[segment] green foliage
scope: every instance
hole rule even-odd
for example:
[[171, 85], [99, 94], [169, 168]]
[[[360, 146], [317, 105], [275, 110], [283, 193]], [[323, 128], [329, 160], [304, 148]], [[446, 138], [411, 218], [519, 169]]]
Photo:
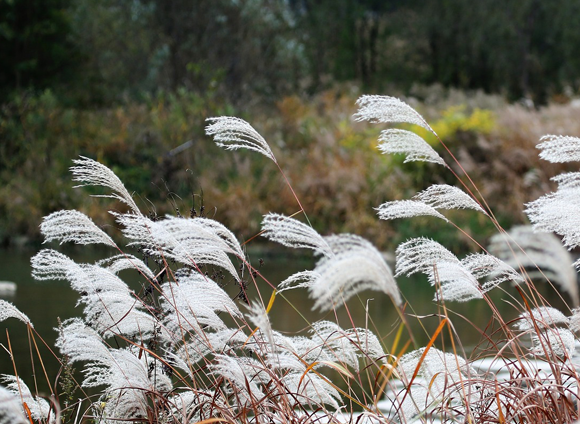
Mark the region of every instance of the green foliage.
[[[203, 130], [204, 118], [211, 115], [220, 115], [232, 111], [210, 96], [201, 100], [197, 94], [184, 92], [164, 94], [149, 98], [146, 104], [127, 103], [122, 107], [103, 110], [87, 110], [68, 108], [49, 90], [39, 95], [21, 95], [2, 107], [0, 117], [0, 161], [3, 165], [0, 170], [0, 242], [5, 242], [17, 234], [33, 238], [38, 238], [38, 230], [32, 220], [39, 222], [44, 214], [73, 205], [79, 206], [78, 194], [70, 188], [68, 166], [72, 157], [83, 155], [100, 159], [118, 172], [120, 176], [130, 178], [143, 197], [140, 204], [144, 208], [151, 207], [147, 199], [167, 199], [170, 191], [178, 191], [188, 197], [199, 188], [195, 177], [189, 172], [201, 172], [212, 164], [205, 160], [208, 144], [199, 142]], [[192, 139], [191, 148], [179, 153], [172, 150]], [[84, 209], [90, 209], [92, 204], [85, 204]]]
[[67, 11], [71, 0], [2, 0], [0, 4], [0, 52], [2, 52], [2, 65], [0, 69], [0, 98], [5, 97], [16, 89], [40, 88], [61, 86], [77, 76], [79, 55], [78, 46], [71, 41], [71, 28]]

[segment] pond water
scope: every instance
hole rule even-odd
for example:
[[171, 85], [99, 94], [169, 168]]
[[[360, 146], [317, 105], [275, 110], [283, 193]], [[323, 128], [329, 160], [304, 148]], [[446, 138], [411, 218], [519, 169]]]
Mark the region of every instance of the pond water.
[[[34, 281], [31, 276], [30, 258], [37, 252], [32, 250], [0, 250], [0, 279], [17, 283], [16, 294], [6, 299], [12, 302], [31, 319], [36, 331], [42, 338], [34, 336], [49, 379], [53, 385], [59, 369], [59, 365], [53, 354], [46, 346], [53, 347], [57, 334], [58, 319], [62, 320], [82, 314], [81, 306], [75, 307], [78, 296], [65, 281]], [[370, 328], [382, 339], [387, 350], [391, 348], [400, 324], [399, 314], [388, 296], [378, 292], [366, 291], [349, 301], [346, 307], [324, 314], [311, 310], [313, 302], [303, 289], [296, 289], [277, 296], [270, 315], [274, 329], [291, 334], [307, 331], [309, 322], [324, 319], [336, 321], [345, 329], [354, 326]], [[0, 374], [14, 374], [14, 368], [8, 352], [8, 336], [19, 376], [32, 386], [35, 375], [41, 392], [48, 388], [34, 344], [30, 340], [25, 324], [13, 319], [0, 322]], [[423, 275], [413, 279], [398, 278], [399, 286], [404, 297], [409, 303], [405, 311], [418, 348], [425, 345], [439, 324], [442, 311], [433, 301], [434, 290]], [[469, 352], [482, 341], [481, 332], [489, 325], [492, 315], [491, 309], [484, 301], [475, 300], [470, 302], [447, 304], [448, 313], [461, 345]], [[294, 272], [312, 268], [314, 261], [311, 257], [261, 255], [253, 252], [250, 259], [256, 264], [261, 256], [265, 259], [260, 271], [272, 284], [276, 285]], [[520, 314], [511, 304], [510, 296], [516, 297], [517, 293], [513, 287], [507, 286], [492, 293], [492, 299], [506, 322]], [[80, 250], [63, 251], [77, 261], [90, 263], [107, 256], [106, 252], [87, 249]], [[272, 293], [271, 287], [264, 283], [258, 287], [266, 304]], [[123, 274], [135, 291], [139, 289], [139, 278], [135, 275]], [[449, 332], [444, 331], [436, 344], [440, 347], [449, 346]], [[557, 307], [561, 302], [554, 293], [546, 290], [547, 299]], [[250, 299], [259, 297], [255, 288], [249, 288]], [[236, 287], [232, 284], [225, 289], [235, 295]], [[399, 349], [409, 337], [405, 331]], [[488, 328], [486, 332], [491, 333], [494, 328]]]

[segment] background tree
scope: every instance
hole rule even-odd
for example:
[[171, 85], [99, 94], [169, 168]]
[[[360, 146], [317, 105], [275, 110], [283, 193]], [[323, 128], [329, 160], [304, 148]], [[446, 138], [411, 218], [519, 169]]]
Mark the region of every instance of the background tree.
[[79, 53], [71, 37], [71, 28], [67, 9], [70, 5], [70, 0], [0, 0], [0, 55], [2, 62], [0, 69], [0, 96], [5, 96], [11, 91], [36, 87], [42, 88], [59, 86], [69, 81], [78, 69]]

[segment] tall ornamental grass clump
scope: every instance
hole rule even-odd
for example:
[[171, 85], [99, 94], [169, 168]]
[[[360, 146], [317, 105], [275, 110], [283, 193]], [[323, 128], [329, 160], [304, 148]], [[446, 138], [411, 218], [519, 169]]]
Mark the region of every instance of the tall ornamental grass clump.
[[[106, 245], [111, 255], [93, 264], [78, 263], [54, 249], [44, 249], [32, 258], [33, 276], [39, 280], [66, 279], [78, 293], [83, 315], [60, 323], [56, 346], [62, 367], [59, 379], [63, 386], [49, 383], [51, 395], [39, 396], [35, 382], [5, 374], [0, 389], [0, 423], [120, 423], [202, 423], [434, 422], [505, 423], [570, 422], [578, 419], [579, 384], [576, 335], [580, 328], [580, 310], [560, 311], [548, 305], [534, 286], [522, 262], [503, 261], [474, 242], [481, 250], [460, 258], [438, 242], [422, 236], [408, 240], [398, 247], [394, 272], [372, 243], [354, 234], [320, 235], [310, 224], [308, 216], [268, 143], [249, 123], [234, 117], [211, 118], [205, 132], [219, 145], [229, 150], [250, 149], [275, 162], [294, 196], [299, 211], [291, 217], [269, 212], [263, 217], [261, 236], [291, 248], [310, 249], [318, 260], [313, 269], [298, 272], [281, 282], [269, 280], [248, 258], [244, 246], [229, 229], [213, 219], [192, 213], [190, 217], [145, 215], [119, 178], [104, 165], [82, 156], [70, 170], [79, 186], [100, 186], [101, 196], [115, 199], [126, 211], [111, 210], [125, 242], [122, 246], [85, 215], [72, 209], [56, 212], [44, 218], [40, 228], [47, 242]], [[457, 186], [439, 184], [426, 188], [408, 200], [388, 201], [377, 207], [378, 218], [385, 220], [430, 216], [442, 220], [442, 225], [455, 225], [444, 215], [448, 209], [468, 209], [489, 219], [517, 258], [524, 254], [499, 224], [467, 173], [461, 178], [447, 163], [456, 159], [450, 151], [443, 157], [409, 127], [419, 127], [439, 137], [420, 114], [399, 99], [383, 96], [362, 96], [354, 119], [382, 124], [404, 123], [406, 128], [385, 128], [379, 136], [379, 149], [386, 154], [405, 154], [405, 161], [428, 161], [457, 176]], [[347, 301], [368, 289], [387, 293], [401, 320], [394, 344], [387, 349], [382, 335], [374, 334], [368, 326], [343, 328], [331, 319], [307, 323], [308, 334], [290, 335], [276, 331], [268, 316], [278, 297], [285, 301], [286, 290], [307, 289], [317, 311], [326, 312], [348, 307]], [[577, 213], [580, 202], [580, 172], [555, 177], [559, 190], [527, 205], [527, 214], [537, 230], [556, 232], [569, 249], [580, 244]], [[418, 346], [408, 325], [413, 300], [402, 298], [396, 277], [424, 273], [434, 288], [434, 301], [439, 305], [439, 324], [425, 346]], [[484, 347], [468, 357], [452, 322], [457, 319], [448, 308], [448, 302], [485, 301], [494, 317], [488, 329], [479, 329]], [[580, 138], [547, 135], [539, 146], [542, 158], [556, 162], [580, 159]], [[515, 283], [519, 297], [505, 297], [520, 313], [516, 320], [506, 323], [488, 294]], [[24, 323], [34, 347], [41, 338], [28, 318], [7, 301], [0, 301], [0, 320], [14, 317]], [[132, 290], [121, 277], [126, 269], [136, 271], [146, 283], [139, 291]], [[450, 342], [437, 349], [434, 344], [448, 332]], [[257, 290], [261, 280], [271, 287], [272, 291]], [[83, 370], [79, 381], [71, 369], [73, 365]], [[71, 395], [78, 388], [80, 398]]]

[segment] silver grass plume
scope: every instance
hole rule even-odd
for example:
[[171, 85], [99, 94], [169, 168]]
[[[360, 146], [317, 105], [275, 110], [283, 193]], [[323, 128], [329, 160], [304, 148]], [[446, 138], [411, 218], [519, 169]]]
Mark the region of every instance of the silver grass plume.
[[371, 330], [364, 328], [355, 328], [351, 329], [345, 330], [345, 334], [350, 342], [354, 344], [358, 351], [357, 355], [362, 358], [369, 358], [375, 361], [382, 362], [386, 362], [386, 355], [379, 339]]
[[540, 158], [547, 160], [553, 163], [557, 163], [575, 161], [580, 161], [580, 138], [571, 136], [553, 135], [545, 135], [540, 139], [540, 143], [536, 147], [542, 151], [539, 153]]
[[554, 327], [544, 330], [539, 333], [532, 332], [531, 336], [532, 340], [532, 347], [530, 351], [532, 354], [540, 356], [546, 356], [551, 357], [555, 355], [562, 357], [570, 358], [574, 354], [577, 340], [573, 333], [567, 328]]
[[149, 339], [154, 333], [158, 324], [156, 319], [150, 313], [143, 311], [141, 301], [127, 292], [107, 291], [86, 294], [78, 303], [85, 303], [84, 314], [87, 322], [91, 322], [93, 326], [104, 338], [119, 335], [126, 337], [138, 337], [141, 339]]
[[420, 136], [410, 131], [401, 129], [388, 129], [381, 132], [378, 140], [379, 142], [378, 148], [384, 154], [406, 154], [404, 163], [416, 161], [435, 163], [443, 166], [447, 166], [442, 157]]
[[327, 355], [331, 357], [333, 361], [341, 362], [358, 371], [359, 367], [358, 352], [355, 345], [350, 341], [346, 332], [336, 323], [329, 321], [319, 321], [312, 324], [312, 328], [310, 331], [312, 340], [319, 343]]
[[435, 295], [435, 300], [457, 301], [462, 302], [468, 301], [474, 299], [479, 299], [483, 298], [483, 292], [480, 288], [477, 279], [459, 262], [447, 262], [443, 261], [436, 263], [433, 270], [429, 275], [429, 280], [432, 286], [440, 285], [440, 293], [438, 290]]
[[299, 248], [306, 248], [314, 250], [317, 253], [329, 257], [332, 253], [330, 247], [323, 237], [311, 227], [293, 218], [273, 213], [265, 214], [262, 224], [262, 235], [270, 240], [281, 244], [288, 247]]
[[398, 201], [391, 201], [381, 204], [377, 209], [379, 218], [385, 220], [414, 217], [419, 216], [434, 216], [448, 222], [447, 218], [440, 213], [434, 208], [420, 201], [414, 200], [400, 200]]
[[129, 269], [138, 271], [151, 281], [155, 280], [155, 275], [147, 265], [140, 259], [130, 254], [120, 254], [96, 262], [97, 265], [106, 269], [113, 274], [117, 274], [121, 271]]
[[379, 340], [372, 331], [362, 328], [353, 328], [345, 330], [335, 323], [330, 321], [319, 321], [312, 324], [311, 335], [311, 340], [317, 343], [322, 353], [332, 361], [336, 361], [341, 362], [358, 371], [359, 369], [359, 362], [358, 358], [363, 358], [383, 362], [386, 356]]
[[202, 334], [195, 334], [189, 333], [187, 341], [183, 342], [185, 334], [174, 334], [165, 353], [168, 359], [174, 363], [175, 367], [181, 369], [193, 379], [195, 379], [196, 370], [191, 366], [209, 355], [220, 354], [227, 350], [241, 347], [245, 344], [248, 345], [247, 336], [239, 329], [230, 329], [228, 328], [214, 332], [206, 331]]
[[323, 256], [317, 263], [314, 270], [298, 272], [282, 282], [278, 288], [282, 291], [297, 288], [309, 288], [310, 297], [316, 300], [314, 309], [319, 308], [323, 311], [330, 310], [360, 291], [367, 289], [382, 291], [389, 295], [398, 306], [402, 303], [398, 287], [390, 269], [383, 256], [371, 243], [359, 236], [348, 234], [342, 234], [323, 237], [328, 256]]
[[[48, 424], [56, 424], [56, 417], [48, 401], [38, 396], [33, 396], [28, 386], [18, 377], [3, 374], [1, 380], [2, 383], [7, 390], [18, 396], [20, 401], [26, 403], [31, 415], [32, 419], [36, 421], [42, 421]], [[23, 413], [25, 411], [21, 409]]]
[[580, 172], [568, 172], [553, 177], [550, 179], [558, 184], [558, 189], [562, 190], [569, 189], [576, 189], [580, 188]]
[[418, 200], [436, 209], [472, 209], [487, 214], [476, 201], [460, 189], [456, 187], [444, 184], [437, 185], [433, 185], [414, 196], [413, 199]]
[[388, 96], [370, 95], [363, 95], [357, 100], [358, 110], [354, 115], [355, 121], [368, 121], [372, 123], [408, 123], [420, 126], [430, 131], [434, 134], [435, 133], [422, 116], [406, 103], [396, 98]]
[[85, 318], [93, 323], [95, 328], [105, 337], [117, 334], [146, 336], [152, 334], [155, 326], [155, 319], [149, 314], [141, 310], [142, 306], [141, 302], [129, 288], [126, 283], [111, 271], [98, 265], [84, 264], [78, 264], [64, 255], [49, 249], [44, 249], [31, 259], [33, 277], [40, 280], [55, 279], [67, 279], [74, 290], [83, 294], [77, 303], [85, 305]]
[[161, 396], [167, 395], [173, 388], [171, 380], [161, 369], [161, 363], [146, 352], [140, 356], [129, 349], [111, 349], [112, 362], [109, 366], [109, 371], [107, 375], [106, 388], [101, 398], [105, 403], [104, 416], [116, 420], [141, 420], [148, 417], [149, 399], [151, 393], [155, 393]]
[[461, 260], [461, 264], [477, 279], [487, 278], [487, 281], [481, 286], [484, 293], [507, 281], [517, 284], [524, 282], [523, 278], [513, 267], [496, 257], [490, 254], [480, 253], [475, 253], [467, 256]]
[[259, 401], [265, 398], [264, 394], [257, 383], [260, 379], [258, 375], [264, 372], [264, 365], [252, 358], [223, 355], [216, 355], [214, 363], [210, 365], [213, 374], [223, 377], [230, 383], [230, 390], [235, 390], [237, 398], [241, 403], [240, 407], [244, 407], [248, 404]]
[[[432, 240], [424, 238], [415, 238], [399, 245], [396, 252], [396, 276], [405, 275], [409, 276], [415, 273], [420, 272], [427, 275], [432, 286], [441, 283], [441, 293], [436, 293], [436, 300], [441, 296], [443, 300], [458, 301], [465, 301], [478, 298], [482, 298], [485, 293], [506, 281], [512, 281], [516, 283], [523, 281], [522, 277], [509, 265], [494, 256], [487, 254], [475, 254], [469, 255], [460, 261], [456, 256], [440, 244]], [[483, 285], [478, 284], [478, 279], [487, 278]]]
[[571, 312], [573, 313], [572, 314], [569, 319], [571, 332], [572, 331], [576, 333], [580, 333], [580, 307], [576, 308], [574, 308]]
[[101, 399], [105, 404], [103, 413], [107, 418], [121, 420], [141, 419], [147, 416], [148, 395], [155, 392], [168, 393], [172, 388], [172, 384], [169, 378], [161, 371], [161, 365], [157, 359], [152, 357], [146, 352], [130, 348], [120, 349], [113, 349], [106, 346], [98, 333], [89, 327], [79, 319], [75, 318], [64, 322], [56, 343], [62, 354], [67, 355], [71, 363], [82, 361], [87, 362], [83, 369], [84, 379], [81, 386], [86, 387], [105, 386]]
[[[287, 337], [275, 332], [273, 334], [276, 341], [275, 346], [276, 350], [269, 353], [266, 358], [266, 365], [282, 377], [281, 381], [284, 386], [275, 388], [279, 395], [288, 398], [288, 401], [301, 407], [307, 406], [312, 409], [320, 408], [324, 403], [336, 409], [340, 408], [337, 401], [341, 400], [339, 393], [332, 385], [314, 372], [313, 370], [328, 366], [330, 362], [337, 360], [337, 355], [330, 356], [330, 347], [321, 342], [314, 334], [311, 339], [304, 337]], [[312, 366], [308, 370], [307, 366]]]
[[192, 389], [174, 394], [168, 397], [168, 403], [171, 408], [169, 415], [176, 418], [178, 422], [188, 423], [194, 416], [197, 421], [209, 420], [212, 416], [216, 414], [216, 410], [221, 410], [227, 407], [220, 396], [216, 396], [215, 392], [208, 390], [201, 390]]
[[108, 372], [106, 368], [112, 363], [112, 357], [107, 347], [100, 336], [96, 331], [89, 327], [79, 318], [73, 318], [68, 320], [64, 321], [55, 344], [60, 350], [62, 354], [67, 356], [71, 364], [77, 362], [87, 362], [83, 371], [84, 378], [82, 384], [83, 387], [94, 387], [105, 384]]
[[580, 207], [580, 194], [577, 190], [571, 189], [566, 189], [545, 195], [534, 201], [527, 204], [525, 212], [532, 223], [536, 231], [553, 232], [562, 236], [562, 240], [565, 246], [569, 249], [577, 247], [580, 243], [580, 219], [577, 212]]
[[54, 280], [63, 279], [69, 280], [73, 289], [78, 292], [83, 292], [92, 293], [106, 291], [125, 292], [129, 292], [129, 289], [125, 282], [113, 273], [97, 265], [85, 264], [78, 264], [71, 259], [64, 255], [51, 249], [43, 249], [31, 259], [33, 277], [39, 280], [56, 279]]
[[206, 127], [206, 134], [213, 137], [216, 144], [228, 150], [234, 150], [243, 148], [259, 152], [277, 163], [276, 159], [267, 142], [249, 123], [239, 118], [223, 116], [206, 119], [211, 124]]
[[542, 306], [531, 310], [531, 313], [527, 311], [520, 315], [518, 322], [513, 326], [520, 331], [525, 331], [534, 330], [536, 325], [540, 330], [559, 325], [569, 326], [570, 322], [569, 318], [565, 316], [562, 312], [552, 307]]
[[19, 320], [32, 327], [33, 325], [28, 317], [14, 306], [13, 304], [7, 301], [0, 299], [0, 322], [1, 322], [9, 318], [15, 318]]
[[268, 342], [271, 347], [274, 346], [274, 336], [272, 328], [268, 314], [262, 303], [258, 300], [254, 300], [248, 308], [248, 311], [246, 312], [246, 316], [250, 321], [253, 325], [257, 327], [261, 333], [265, 335]]
[[[576, 173], [562, 175], [556, 179], [559, 186], [557, 191], [544, 196], [533, 202], [527, 204], [526, 212], [536, 231], [554, 232], [562, 236], [564, 245], [570, 249], [580, 245], [580, 232], [579, 228], [580, 220], [577, 212], [580, 205], [580, 193], [578, 189], [578, 177]], [[539, 156], [551, 162], [564, 162], [580, 160], [580, 138], [574, 137], [549, 135], [543, 137], [537, 147], [542, 150]]]
[[333, 256], [320, 258], [314, 270], [317, 278], [309, 285], [310, 297], [315, 299], [314, 309], [319, 308], [323, 311], [330, 310], [357, 293], [367, 289], [382, 291], [390, 296], [398, 307], [402, 302], [398, 288], [390, 269], [383, 256], [371, 243], [360, 237], [349, 234], [337, 236], [329, 236], [325, 238], [334, 252]]
[[172, 259], [187, 265], [199, 266], [203, 264], [215, 265], [224, 268], [238, 281], [240, 280], [236, 269], [227, 255], [231, 254], [243, 259], [245, 255], [241, 246], [233, 234], [223, 225], [213, 220], [205, 218], [195, 218], [171, 217], [158, 221], [151, 220], [144, 216], [139, 216], [131, 214], [114, 214], [120, 224], [124, 227], [122, 231], [126, 238], [134, 241], [129, 245], [139, 245], [149, 254]]
[[[508, 237], [501, 234], [497, 234], [491, 237], [488, 250], [497, 257], [512, 267], [518, 269], [523, 268], [529, 278], [533, 281], [543, 281], [547, 279], [569, 293], [575, 306], [580, 306], [580, 302], [577, 279], [577, 275], [574, 271], [574, 266], [579, 267], [574, 263], [571, 255], [563, 245], [559, 238], [552, 233], [537, 232], [530, 226], [515, 226], [509, 230]], [[513, 281], [518, 284], [518, 279]]]
[[193, 271], [187, 274], [178, 275], [176, 282], [167, 282], [161, 287], [165, 295], [161, 301], [161, 307], [165, 315], [164, 324], [168, 331], [175, 336], [178, 340], [183, 337], [183, 327], [194, 334], [207, 333], [209, 328], [219, 331], [227, 330], [227, 327], [217, 313], [224, 312], [234, 317], [241, 317], [241, 313], [236, 305], [218, 284], [202, 274]]
[[340, 409], [338, 401], [342, 401], [339, 392], [329, 382], [317, 375], [311, 372], [304, 374], [306, 367], [302, 369], [298, 369], [285, 375], [283, 381], [287, 393], [292, 393], [297, 394], [296, 398], [296, 402], [302, 408], [306, 404], [312, 409], [320, 408], [324, 404], [336, 409]]
[[439, 243], [429, 239], [421, 237], [412, 239], [400, 244], [396, 250], [396, 272], [395, 277], [402, 275], [409, 276], [418, 272], [429, 275], [433, 271], [433, 267], [438, 263], [443, 262], [460, 262], [455, 255]]
[[102, 164], [89, 158], [81, 156], [80, 159], [74, 160], [75, 166], [70, 168], [73, 175], [73, 181], [78, 181], [84, 183], [75, 187], [90, 186], [101, 186], [109, 188], [113, 190], [113, 194], [105, 195], [94, 195], [94, 197], [106, 197], [116, 199], [129, 206], [133, 213], [140, 215], [141, 213], [139, 209], [121, 181], [109, 168]]
[[33, 278], [40, 280], [63, 280], [67, 279], [69, 275], [80, 271], [81, 266], [65, 255], [51, 249], [43, 249], [31, 258], [32, 274]]
[[396, 409], [403, 400], [400, 409], [401, 421], [403, 422], [434, 411], [441, 406], [442, 402], [450, 402], [451, 409], [457, 414], [466, 415], [468, 406], [464, 400], [464, 393], [469, 393], [476, 396], [478, 391], [474, 384], [470, 383], [477, 375], [476, 371], [462, 358], [452, 353], [447, 353], [431, 347], [425, 355], [425, 348], [418, 349], [402, 356], [398, 363], [398, 371], [407, 386], [418, 368], [417, 376], [411, 385], [398, 393], [393, 401]]
[[0, 424], [30, 424], [30, 421], [26, 418], [22, 410], [22, 404], [19, 396], [8, 390], [0, 386]]
[[320, 274], [314, 271], [309, 270], [305, 270], [294, 274], [287, 278], [278, 285], [277, 290], [279, 293], [288, 290], [299, 288], [308, 288], [316, 281], [320, 278]]
[[40, 227], [42, 233], [45, 238], [45, 242], [56, 240], [61, 244], [65, 242], [73, 242], [77, 244], [104, 244], [113, 247], [117, 247], [113, 240], [86, 215], [76, 210], [61, 210], [44, 217], [43, 221]]
[[288, 337], [274, 331], [276, 344], [279, 348], [277, 352], [276, 364], [281, 363], [283, 367], [286, 361], [281, 356], [289, 356], [295, 359], [300, 357], [300, 361], [310, 364], [316, 362], [320, 363], [312, 368], [316, 369], [326, 366], [322, 363], [336, 360], [335, 356], [330, 352], [324, 344], [320, 342], [320, 338], [311, 332], [311, 337], [298, 336]]
[[[542, 356], [549, 355], [554, 355], [570, 357], [575, 350], [576, 339], [571, 329], [571, 320], [558, 310], [552, 307], [542, 306], [526, 312], [520, 315], [519, 320], [514, 326], [516, 329], [530, 334], [532, 343], [530, 350], [531, 354]], [[536, 331], [536, 326], [539, 331]]]

